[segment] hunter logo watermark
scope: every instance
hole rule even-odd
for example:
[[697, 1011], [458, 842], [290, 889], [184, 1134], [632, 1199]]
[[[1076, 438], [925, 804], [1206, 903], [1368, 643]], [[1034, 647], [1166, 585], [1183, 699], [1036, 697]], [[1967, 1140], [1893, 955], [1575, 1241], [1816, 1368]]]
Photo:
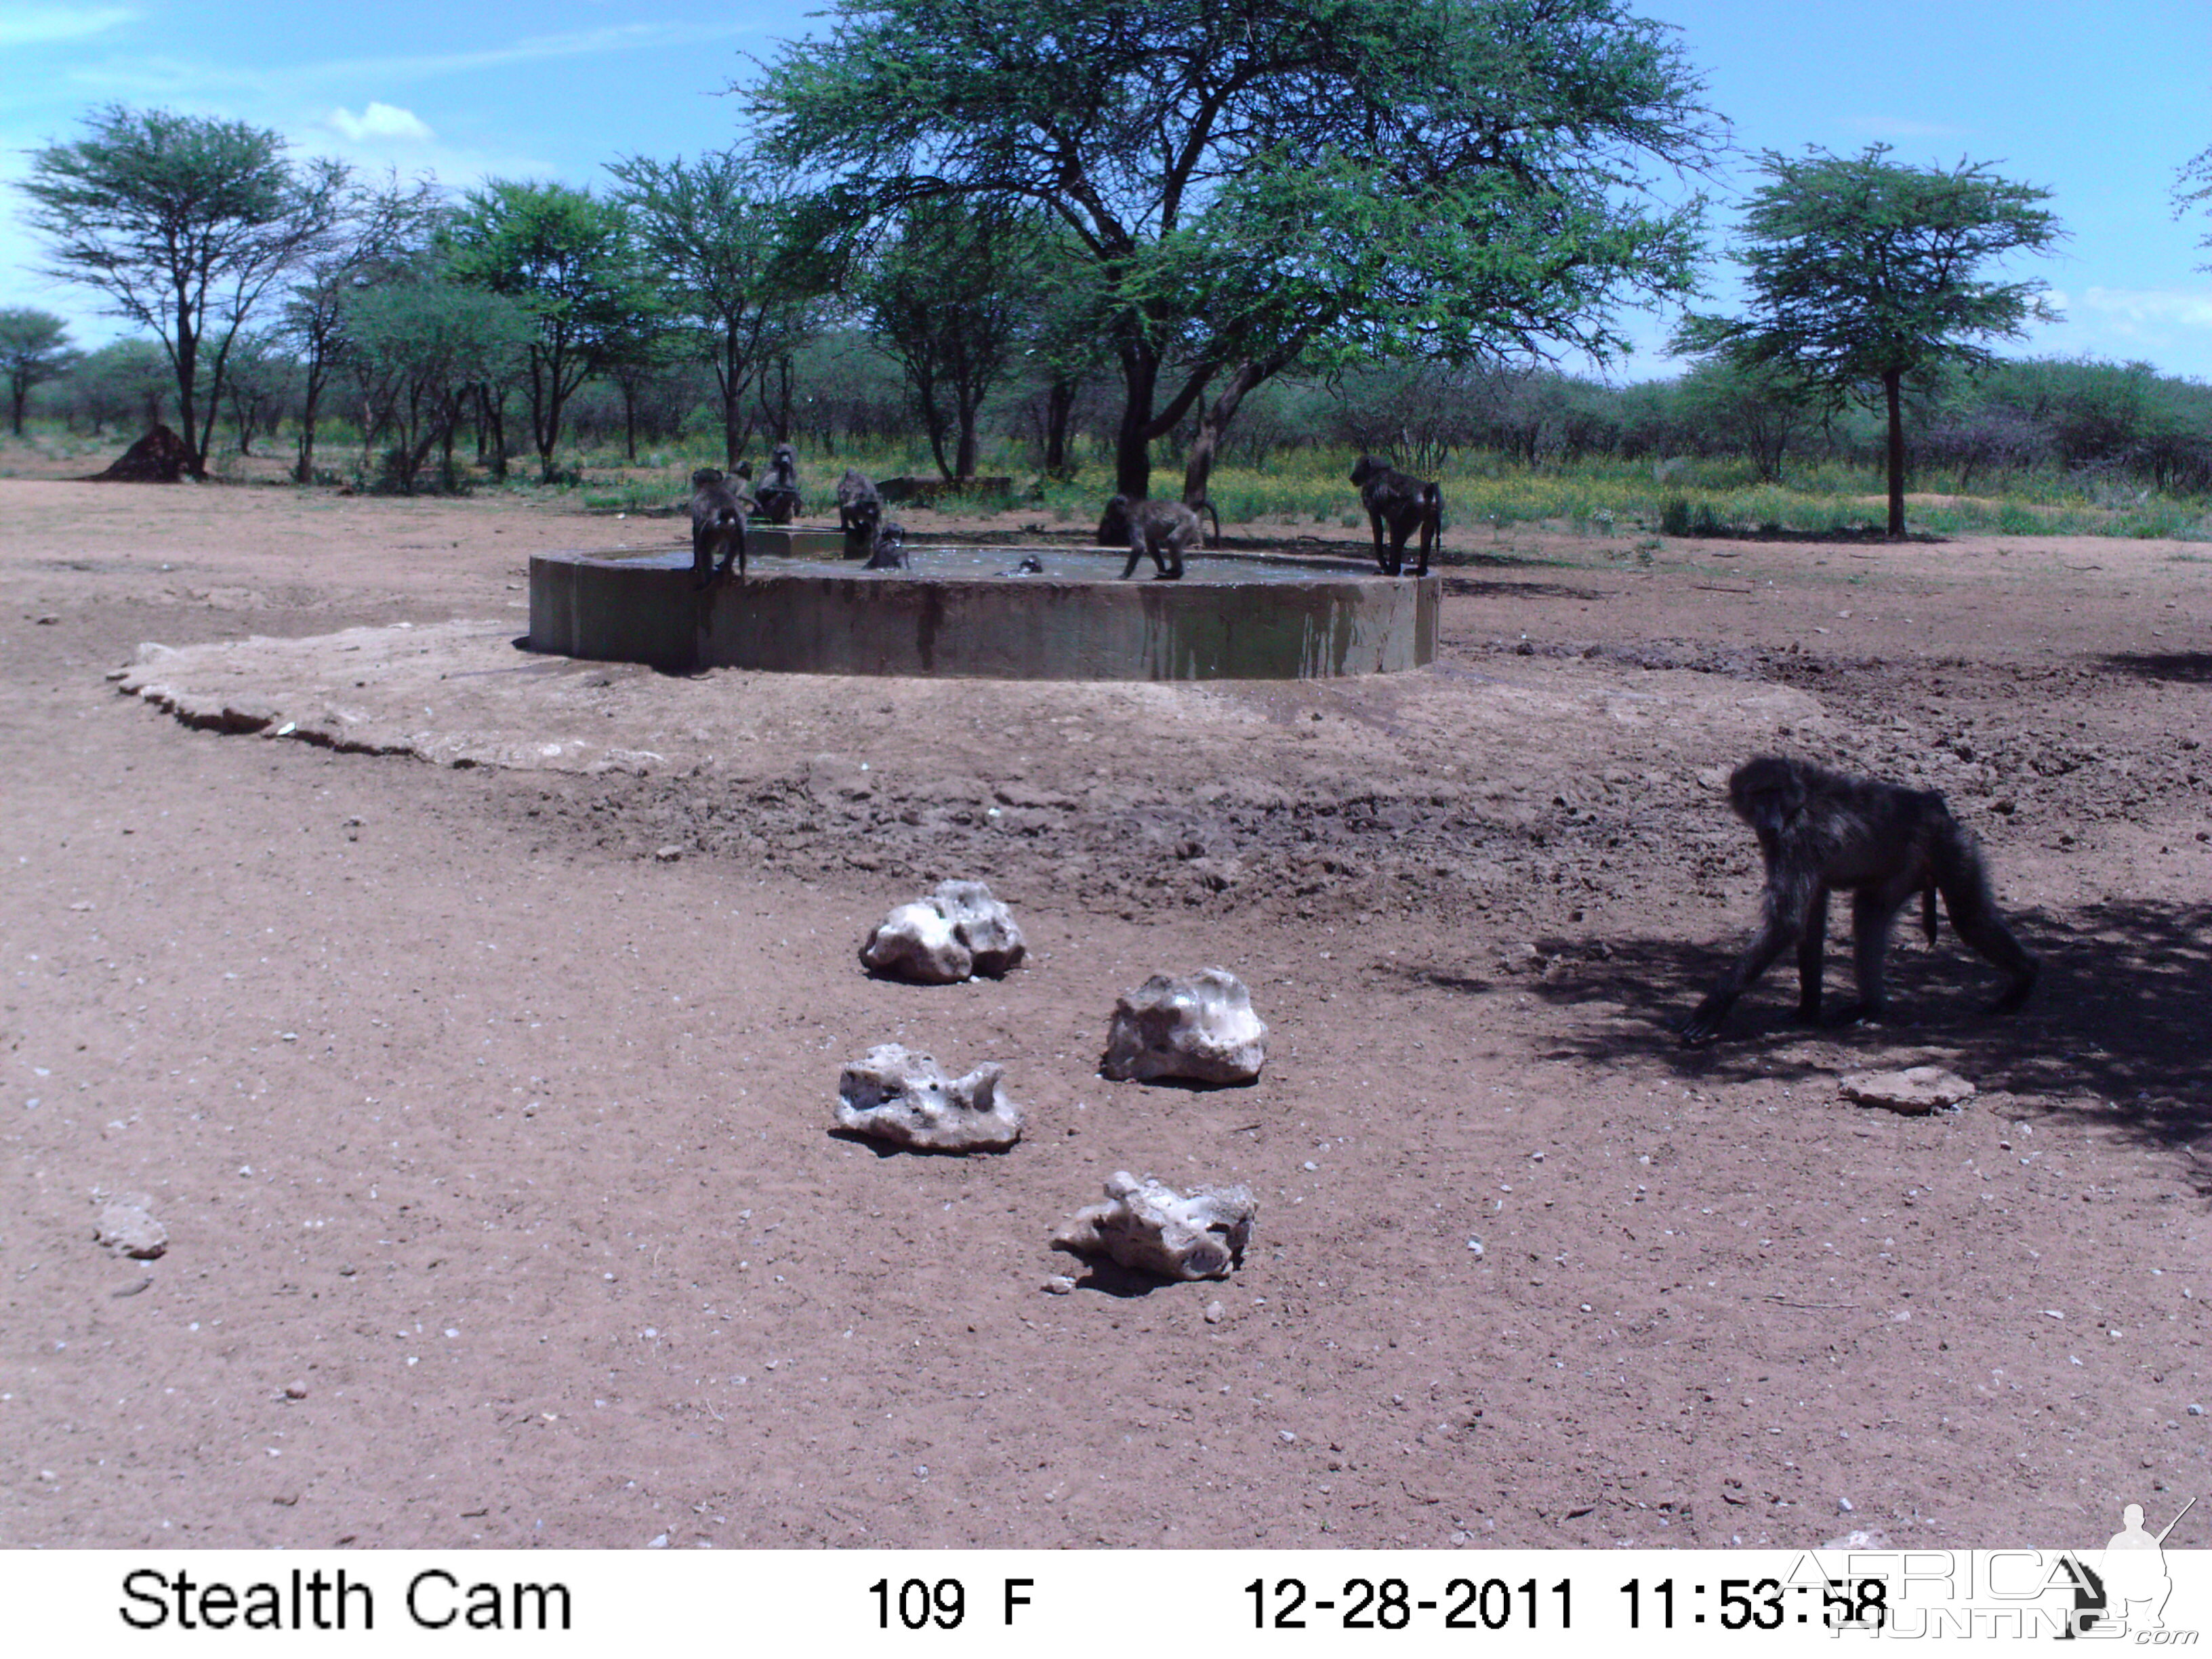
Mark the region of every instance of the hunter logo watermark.
[[2195, 1628], [2169, 1629], [2163, 1618], [2173, 1589], [2162, 1545], [2197, 1502], [2192, 1497], [2160, 1531], [2148, 1531], [2141, 1504], [2125, 1505], [2121, 1527], [2101, 1552], [1849, 1550], [1839, 1571], [1828, 1553], [1800, 1564], [1800, 1572], [1816, 1571], [1830, 1581], [1886, 1580], [1887, 1593], [1875, 1618], [1840, 1620], [1830, 1625], [1836, 1634], [1859, 1633], [1891, 1640], [1931, 1640], [1987, 1638], [2127, 1642], [2138, 1646], [2197, 1646], [2203, 1633]]

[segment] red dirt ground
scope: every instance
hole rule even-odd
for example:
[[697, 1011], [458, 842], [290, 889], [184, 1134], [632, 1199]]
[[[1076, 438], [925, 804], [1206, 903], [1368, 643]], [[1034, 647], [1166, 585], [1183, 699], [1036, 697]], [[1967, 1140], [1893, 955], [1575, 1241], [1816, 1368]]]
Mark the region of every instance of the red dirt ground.
[[[1194, 688], [669, 677], [518, 653], [532, 550], [666, 540], [676, 526], [501, 504], [0, 480], [0, 1545], [21, 1546], [1536, 1546], [1816, 1544], [1858, 1528], [1905, 1545], [2102, 1544], [2127, 1501], [2162, 1519], [2211, 1482], [2206, 1249], [2211, 1188], [2212, 569], [2194, 544], [2003, 538], [1891, 546], [1669, 542], [1647, 566], [1625, 542], [1467, 535], [1434, 670], [1369, 680]], [[1905, 1026], [1802, 1032], [1778, 969], [1705, 1051], [1667, 1034], [1753, 921], [1757, 851], [1721, 799], [1728, 769], [1770, 748], [1939, 787], [1988, 844], [2001, 899], [2047, 972], [2023, 1015], [1980, 1019], [1995, 975], [1952, 939], [1894, 949]], [[1077, 1266], [1047, 1241], [1115, 1169], [1256, 1189], [1255, 1248], [1227, 1284], [1152, 1286]], [[1114, 997], [1152, 972], [1219, 963], [1243, 976], [1273, 1036], [1261, 1083], [1214, 1093], [1103, 1081], [1095, 1071]], [[960, 1068], [1000, 1059], [1031, 1130], [1003, 1158], [887, 1156], [827, 1133], [840, 1064], [896, 1039]], [[1006, 981], [922, 989], [866, 978], [854, 954], [872, 922], [945, 875], [982, 876], [1016, 908], [1033, 955]], [[1942, 1062], [1981, 1086], [1959, 1113], [1907, 1120], [1840, 1099], [1844, 1071]], [[187, 711], [225, 706], [387, 754], [196, 728], [118, 687], [141, 641], [194, 647], [140, 670]], [[158, 1261], [121, 1260], [94, 1243], [95, 1190], [143, 1192], [170, 1236]]]

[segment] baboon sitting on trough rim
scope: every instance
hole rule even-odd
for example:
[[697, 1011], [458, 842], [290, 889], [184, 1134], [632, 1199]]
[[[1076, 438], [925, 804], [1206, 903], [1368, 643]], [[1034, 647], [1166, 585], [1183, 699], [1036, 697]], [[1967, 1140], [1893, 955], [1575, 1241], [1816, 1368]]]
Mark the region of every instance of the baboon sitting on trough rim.
[[855, 469], [847, 468], [836, 489], [841, 529], [845, 538], [847, 556], [856, 556], [874, 552], [883, 514], [883, 501], [872, 481]]
[[788, 524], [797, 518], [804, 507], [799, 487], [795, 451], [789, 443], [778, 443], [772, 451], [767, 473], [757, 486], [755, 493], [762, 514], [775, 524]]
[[[691, 503], [694, 588], [702, 589], [728, 573], [733, 558], [741, 580], [745, 570], [746, 549], [742, 497], [720, 471], [709, 468], [695, 471], [692, 480], [696, 490]], [[719, 569], [714, 563], [717, 552], [721, 556]]]
[[1838, 774], [1804, 761], [1760, 756], [1737, 768], [1729, 781], [1731, 808], [1758, 836], [1765, 866], [1762, 922], [1757, 934], [1708, 995], [1674, 1028], [1686, 1044], [1710, 1040], [1737, 998], [1794, 942], [1797, 948], [1801, 988], [1798, 1017], [1811, 1024], [1820, 1019], [1822, 963], [1829, 893], [1840, 888], [1853, 893], [1854, 949], [1858, 1000], [1838, 1013], [1839, 1021], [1881, 1017], [1888, 1009], [1882, 979], [1884, 954], [1896, 912], [1917, 893], [1923, 900], [1923, 923], [1931, 945], [1936, 937], [1936, 893], [1960, 939], [2008, 975], [2009, 982], [1990, 1012], [2010, 1012], [2021, 1006], [2035, 984], [2040, 968], [2006, 926], [1994, 902], [1983, 857], [1972, 834], [1951, 816], [1941, 794]]
[[1131, 550], [1121, 579], [1131, 577], [1141, 559], [1149, 554], [1157, 566], [1156, 579], [1179, 580], [1184, 574], [1183, 553], [1203, 538], [1203, 527], [1195, 512], [1183, 502], [1166, 500], [1133, 500], [1118, 493], [1109, 500], [1103, 511], [1099, 532], [1100, 545], [1116, 545], [1125, 540]]
[[[1359, 488], [1361, 500], [1370, 520], [1378, 565], [1382, 574], [1394, 576], [1401, 574], [1406, 543], [1416, 532], [1419, 533], [1418, 576], [1427, 574], [1431, 550], [1439, 538], [1443, 501], [1439, 485], [1414, 479], [1364, 453], [1351, 471], [1350, 481]], [[1386, 554], [1383, 538], [1386, 523], [1390, 532], [1390, 545]]]

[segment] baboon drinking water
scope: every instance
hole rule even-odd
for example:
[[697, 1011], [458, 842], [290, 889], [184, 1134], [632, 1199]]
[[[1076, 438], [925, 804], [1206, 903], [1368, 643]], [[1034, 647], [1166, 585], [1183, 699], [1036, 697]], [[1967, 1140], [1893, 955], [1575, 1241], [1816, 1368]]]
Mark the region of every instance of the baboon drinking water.
[[1140, 560], [1149, 554], [1157, 567], [1156, 579], [1179, 580], [1184, 574], [1183, 554], [1188, 548], [1202, 541], [1203, 527], [1194, 511], [1181, 501], [1146, 499], [1133, 501], [1125, 495], [1118, 494], [1110, 498], [1102, 515], [1098, 538], [1100, 545], [1118, 545], [1126, 542], [1131, 550], [1121, 578], [1126, 580], [1133, 574]]
[[871, 555], [864, 568], [872, 570], [903, 569], [908, 568], [908, 561], [903, 544], [904, 532], [902, 526], [895, 520], [884, 520], [877, 526], [871, 542]]
[[[1350, 481], [1359, 488], [1361, 500], [1370, 520], [1378, 565], [1382, 574], [1394, 576], [1401, 574], [1406, 543], [1418, 531], [1419, 537], [1417, 575], [1427, 574], [1431, 553], [1440, 535], [1443, 501], [1439, 485], [1416, 480], [1364, 453], [1351, 471]], [[1383, 544], [1386, 524], [1391, 535], [1387, 554]]]
[[788, 524], [797, 518], [804, 507], [799, 485], [795, 451], [789, 443], [780, 443], [774, 447], [766, 474], [757, 487], [755, 493], [762, 514], [775, 524]]
[[[692, 480], [696, 490], [691, 503], [694, 588], [703, 589], [717, 578], [728, 574], [733, 558], [741, 580], [745, 571], [746, 549], [742, 498], [722, 472], [710, 468], [695, 471]], [[720, 567], [714, 565], [719, 553]]]
[[2009, 1012], [2022, 1006], [2040, 969], [2003, 922], [1993, 899], [1983, 857], [1972, 834], [1951, 816], [1941, 794], [1834, 773], [1805, 761], [1761, 756], [1737, 768], [1729, 781], [1731, 808], [1758, 836], [1765, 866], [1762, 922], [1753, 939], [1706, 997], [1674, 1028], [1687, 1044], [1710, 1040], [1739, 995], [1794, 943], [1796, 946], [1801, 981], [1799, 1018], [1818, 1023], [1829, 893], [1838, 889], [1852, 892], [1857, 1000], [1839, 1013], [1838, 1020], [1881, 1017], [1888, 1009], [1882, 978], [1884, 954], [1897, 911], [1917, 894], [1923, 899], [1923, 923], [1931, 944], [1936, 936], [1936, 893], [1960, 939], [2008, 975], [2008, 984], [1990, 1012]]
[[855, 469], [847, 469], [836, 489], [841, 528], [845, 538], [847, 557], [871, 556], [875, 550], [883, 513], [883, 501], [872, 480]]

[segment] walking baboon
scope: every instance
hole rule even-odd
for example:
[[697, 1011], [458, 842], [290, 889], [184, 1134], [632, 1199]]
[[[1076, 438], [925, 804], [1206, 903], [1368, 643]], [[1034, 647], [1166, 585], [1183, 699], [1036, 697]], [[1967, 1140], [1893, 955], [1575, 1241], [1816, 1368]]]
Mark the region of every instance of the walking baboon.
[[1794, 943], [1800, 969], [1799, 1019], [1817, 1024], [1820, 1016], [1822, 963], [1829, 893], [1838, 889], [1851, 891], [1857, 1000], [1838, 1012], [1838, 1022], [1886, 1014], [1882, 960], [1896, 912], [1917, 894], [1923, 900], [1923, 923], [1931, 945], [1936, 937], [1936, 893], [1960, 939], [2008, 975], [2008, 984], [1990, 1011], [2006, 1013], [2020, 1008], [2036, 982], [2040, 968], [2006, 926], [1993, 901], [1984, 859], [1972, 834], [1952, 817], [1941, 794], [1838, 774], [1804, 761], [1761, 756], [1737, 768], [1729, 781], [1731, 808], [1758, 836], [1765, 866], [1762, 922], [1756, 935], [1707, 996], [1674, 1028], [1687, 1044], [1710, 1040], [1739, 995]]
[[903, 545], [904, 530], [896, 520], [884, 520], [875, 529], [871, 544], [871, 556], [863, 568], [873, 570], [908, 568], [908, 561]]
[[[1130, 528], [1127, 514], [1129, 498], [1122, 494], [1111, 497], [1103, 512], [1097, 539], [1101, 546], [1120, 546], [1129, 539]], [[1219, 547], [1221, 538], [1220, 524], [1218, 511], [1209, 499], [1201, 498], [1197, 503], [1190, 504], [1194, 514], [1203, 514], [1212, 519], [1212, 534], [1203, 539], [1207, 547]]]
[[1111, 496], [1102, 515], [1099, 534], [1100, 545], [1129, 544], [1130, 555], [1121, 577], [1125, 580], [1133, 574], [1140, 560], [1149, 554], [1157, 567], [1156, 579], [1177, 580], [1184, 574], [1183, 554], [1187, 549], [1202, 539], [1203, 528], [1194, 511], [1181, 501], [1148, 499], [1132, 501], [1125, 494]]
[[[1418, 576], [1427, 574], [1431, 550], [1440, 536], [1443, 501], [1439, 485], [1416, 480], [1364, 453], [1350, 474], [1350, 481], [1359, 488], [1361, 500], [1370, 519], [1378, 565], [1382, 574], [1394, 576], [1401, 574], [1406, 543], [1416, 532], [1419, 533]], [[1384, 532], [1386, 523], [1390, 532], [1390, 545], [1385, 553]]]
[[789, 443], [780, 443], [774, 447], [766, 474], [754, 490], [762, 514], [775, 524], [788, 524], [797, 518], [804, 507], [799, 487], [795, 451]]
[[847, 469], [837, 487], [840, 526], [845, 538], [847, 557], [872, 556], [875, 549], [883, 513], [883, 501], [872, 480], [855, 469]]
[[[741, 580], [745, 572], [746, 547], [742, 498], [721, 471], [709, 468], [695, 471], [692, 480], [696, 490], [691, 503], [694, 588], [702, 589], [729, 572], [733, 557]], [[720, 568], [715, 568], [716, 554], [720, 555]]]

